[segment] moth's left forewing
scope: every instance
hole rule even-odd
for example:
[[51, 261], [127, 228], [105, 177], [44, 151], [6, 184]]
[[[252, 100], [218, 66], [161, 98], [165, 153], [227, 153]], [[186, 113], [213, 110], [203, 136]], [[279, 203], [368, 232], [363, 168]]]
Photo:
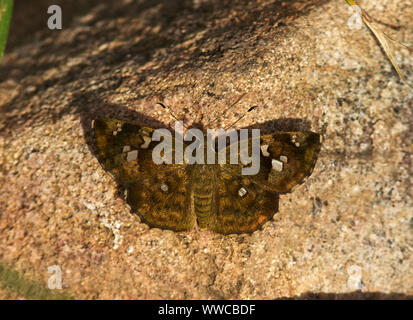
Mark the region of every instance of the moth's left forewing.
[[313, 171], [321, 146], [321, 136], [317, 133], [306, 131], [301, 131], [297, 132], [279, 132], [272, 134], [261, 136], [261, 166], [260, 171], [257, 177], [273, 190], [282, 193], [290, 192], [294, 186], [303, 182]]
[[93, 122], [96, 140], [97, 156], [99, 161], [105, 169], [113, 175], [118, 182], [123, 183], [128, 183], [137, 179], [142, 173], [141, 167], [143, 163], [151, 159], [151, 137], [154, 129], [141, 126], [135, 123], [114, 119], [98, 119]]
[[[133, 212], [139, 215], [143, 221], [150, 226], [179, 231], [191, 229], [195, 223], [195, 217], [191, 209], [190, 184], [185, 164], [156, 164], [153, 160], [153, 148], [160, 142], [151, 140], [155, 130], [136, 123], [113, 119], [96, 119], [93, 124], [96, 140], [97, 156], [104, 169], [111, 173], [117, 182], [125, 188], [126, 200]], [[163, 157], [174, 153], [173, 147], [163, 151]]]

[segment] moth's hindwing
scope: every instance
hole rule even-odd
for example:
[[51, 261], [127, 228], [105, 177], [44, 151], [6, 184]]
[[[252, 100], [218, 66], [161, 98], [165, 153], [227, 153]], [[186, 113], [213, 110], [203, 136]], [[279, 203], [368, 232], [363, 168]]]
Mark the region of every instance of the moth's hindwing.
[[213, 224], [209, 228], [214, 231], [225, 234], [238, 233], [250, 233], [256, 230], [272, 217], [278, 210], [278, 193], [261, 187], [245, 176], [235, 175], [231, 172], [221, 169], [219, 178], [217, 182], [217, 188], [216, 193], [218, 209]]
[[192, 210], [190, 191], [191, 187], [186, 170], [184, 168], [168, 172], [160, 172], [155, 175], [143, 177], [132, 184], [128, 187], [126, 198], [133, 211], [137, 213], [145, 223], [152, 227], [156, 227], [178, 231], [190, 230], [195, 226], [196, 218]]
[[[249, 233], [257, 230], [260, 226], [273, 217], [278, 209], [278, 193], [270, 190], [264, 189], [247, 178], [226, 170], [218, 164], [212, 165], [194, 165], [191, 174], [191, 183], [193, 192], [194, 210], [200, 228], [206, 228], [215, 232], [224, 234], [243, 233]], [[240, 170], [241, 166], [234, 165]]]

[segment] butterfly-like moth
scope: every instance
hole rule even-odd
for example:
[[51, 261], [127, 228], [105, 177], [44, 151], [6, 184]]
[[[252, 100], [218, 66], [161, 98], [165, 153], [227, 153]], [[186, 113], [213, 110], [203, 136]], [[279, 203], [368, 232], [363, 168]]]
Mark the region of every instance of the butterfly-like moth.
[[[113, 119], [97, 119], [92, 122], [96, 138], [97, 156], [104, 169], [110, 173], [125, 191], [127, 201], [133, 212], [138, 214], [143, 222], [150, 226], [177, 231], [191, 230], [196, 224], [201, 228], [207, 228], [215, 232], [225, 234], [254, 232], [278, 211], [278, 194], [290, 192], [297, 184], [301, 183], [312, 173], [321, 146], [320, 135], [311, 131], [277, 132], [260, 136], [259, 172], [254, 175], [242, 175], [243, 163], [231, 164], [227, 155], [227, 163], [203, 164], [182, 162], [184, 163], [156, 164], [153, 160], [152, 152], [160, 142], [151, 140], [155, 129], [132, 122]], [[174, 154], [176, 148], [185, 147], [193, 142], [181, 141], [174, 138], [170, 152]], [[228, 144], [225, 152], [229, 153], [232, 145]]]

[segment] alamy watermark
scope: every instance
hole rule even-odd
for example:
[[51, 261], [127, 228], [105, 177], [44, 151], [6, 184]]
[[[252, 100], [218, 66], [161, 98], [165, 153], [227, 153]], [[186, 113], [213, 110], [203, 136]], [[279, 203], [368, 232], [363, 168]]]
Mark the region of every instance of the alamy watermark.
[[48, 273], [51, 274], [52, 274], [48, 279], [48, 288], [52, 290], [58, 289], [62, 289], [62, 272], [61, 268], [58, 265], [48, 266]]
[[47, 25], [50, 30], [57, 30], [55, 29], [61, 30], [62, 28], [62, 10], [60, 6], [58, 5], [52, 5], [48, 7], [48, 9], [47, 13], [52, 15], [48, 18]]
[[[152, 136], [152, 141], [159, 141], [152, 151], [152, 159], [155, 164], [172, 164], [174, 159], [174, 164], [215, 164], [217, 158], [218, 164], [227, 164], [227, 138], [230, 142], [229, 147], [229, 164], [238, 164], [240, 163], [246, 166], [241, 169], [243, 175], [254, 175], [258, 173], [260, 168], [260, 129], [252, 129], [250, 138], [248, 129], [241, 129], [237, 131], [233, 129], [226, 130], [222, 129], [207, 129], [206, 140], [204, 134], [200, 129], [194, 128], [188, 129], [183, 137], [182, 133], [183, 124], [180, 120], [175, 123], [175, 145], [173, 145], [172, 133], [167, 129], [159, 129], [155, 130]], [[184, 151], [184, 142], [193, 142], [185, 147]]]
[[[49, 5], [47, 12], [50, 16], [47, 21], [47, 25], [50, 30], [62, 30], [62, 8], [58, 5]], [[361, 8], [357, 5], [352, 5], [348, 7], [349, 13], [351, 15], [347, 22], [348, 27], [352, 30], [357, 30], [361, 29], [363, 25], [362, 20], [362, 13]]]
[[348, 7], [349, 13], [351, 15], [347, 22], [348, 27], [352, 30], [359, 30], [363, 27], [362, 16], [362, 12], [360, 7], [356, 5], [352, 5]]

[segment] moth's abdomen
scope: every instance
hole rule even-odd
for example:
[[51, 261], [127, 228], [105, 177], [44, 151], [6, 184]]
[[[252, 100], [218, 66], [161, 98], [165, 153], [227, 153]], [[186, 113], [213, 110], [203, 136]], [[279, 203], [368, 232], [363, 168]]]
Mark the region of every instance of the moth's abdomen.
[[200, 228], [205, 228], [208, 226], [208, 222], [211, 218], [213, 205], [213, 199], [212, 192], [208, 194], [194, 194], [194, 203], [195, 213], [197, 217], [198, 224]]
[[214, 185], [213, 176], [207, 172], [203, 172], [194, 176], [194, 186], [193, 190], [194, 208], [195, 213], [197, 217], [198, 224], [200, 228], [205, 228], [207, 227], [212, 216], [214, 205], [214, 199], [213, 195]]

